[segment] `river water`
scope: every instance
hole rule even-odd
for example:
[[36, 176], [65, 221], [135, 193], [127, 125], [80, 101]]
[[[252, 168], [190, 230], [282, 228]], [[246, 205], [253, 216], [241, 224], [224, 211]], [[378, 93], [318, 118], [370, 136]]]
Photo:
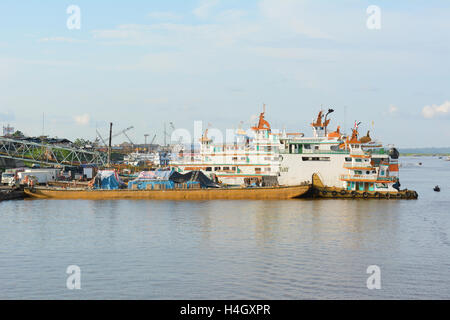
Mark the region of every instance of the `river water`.
[[[450, 162], [431, 157], [401, 158], [401, 187], [418, 190], [419, 200], [302, 200], [280, 201], [200, 201], [196, 202], [164, 201], [51, 201], [44, 200], [0, 202], [0, 299], [450, 299]], [[71, 265], [79, 265], [81, 290], [68, 290], [66, 268]], [[366, 282], [369, 276], [366, 269], [373, 264], [380, 268], [381, 289], [368, 290]], [[440, 184], [442, 191], [438, 194], [431, 189]]]

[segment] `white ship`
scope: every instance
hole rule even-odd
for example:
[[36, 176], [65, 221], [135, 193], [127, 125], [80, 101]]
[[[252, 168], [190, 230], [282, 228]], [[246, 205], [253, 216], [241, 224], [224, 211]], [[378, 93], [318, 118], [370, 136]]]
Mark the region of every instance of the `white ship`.
[[358, 129], [359, 124], [355, 124], [351, 137], [345, 137], [340, 131], [340, 126], [333, 132], [328, 132], [329, 119], [323, 120], [323, 112], [321, 111], [316, 120], [311, 123], [313, 134], [312, 138], [300, 136], [292, 137], [281, 136], [280, 140], [281, 144], [280, 153], [282, 157], [279, 181], [280, 185], [292, 185], [305, 180], [312, 181], [312, 175], [317, 174], [325, 186], [330, 187], [343, 188], [350, 191], [386, 191], [393, 192], [398, 191], [398, 153], [394, 147], [389, 152], [380, 144], [370, 138], [369, 133], [363, 137], [359, 137]]
[[159, 166], [160, 164], [160, 154], [156, 152], [150, 153], [139, 153], [135, 152], [137, 153], [131, 153], [125, 156], [124, 158], [124, 162], [128, 165], [137, 166], [150, 164], [155, 166]]
[[242, 129], [237, 130], [234, 143], [215, 143], [208, 136], [208, 131], [207, 129], [200, 140], [200, 151], [196, 154], [186, 154], [181, 151], [170, 163], [170, 167], [182, 173], [195, 170], [200, 170], [210, 176], [217, 178], [218, 181], [229, 185], [251, 185], [251, 184], [268, 186], [277, 184], [276, 180], [279, 174], [280, 162], [280, 156], [279, 152], [280, 142], [280, 135], [272, 133], [270, 125], [264, 118], [264, 111], [260, 115], [258, 124], [250, 129], [248, 133]]
[[333, 133], [328, 131], [329, 120], [321, 111], [315, 121], [311, 124], [313, 132], [312, 137], [306, 137], [302, 134], [273, 133], [269, 124], [264, 118], [264, 112], [260, 114], [258, 125], [251, 128], [250, 134], [242, 130], [238, 130], [235, 144], [215, 144], [207, 135], [208, 129], [200, 140], [201, 145], [199, 153], [193, 154], [180, 154], [171, 161], [170, 166], [180, 172], [199, 170], [212, 177], [216, 177], [222, 183], [233, 185], [263, 184], [292, 186], [307, 182], [312, 183], [312, 174], [317, 174], [325, 186], [345, 189], [350, 191], [375, 192], [395, 192], [399, 190], [398, 173], [398, 153], [394, 147], [389, 152], [379, 143], [370, 138], [369, 134], [360, 138], [358, 130], [359, 124], [355, 124], [351, 137], [347, 137], [341, 134], [339, 126]]

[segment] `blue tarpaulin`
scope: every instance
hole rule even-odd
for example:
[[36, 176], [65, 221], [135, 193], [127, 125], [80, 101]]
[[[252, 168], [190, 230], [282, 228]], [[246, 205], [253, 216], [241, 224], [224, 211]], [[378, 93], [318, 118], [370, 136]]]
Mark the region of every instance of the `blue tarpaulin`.
[[96, 189], [111, 190], [115, 190], [120, 188], [120, 187], [123, 183], [116, 172], [111, 170], [105, 170], [103, 171], [99, 171], [96, 177], [95, 176], [95, 181], [94, 188]]

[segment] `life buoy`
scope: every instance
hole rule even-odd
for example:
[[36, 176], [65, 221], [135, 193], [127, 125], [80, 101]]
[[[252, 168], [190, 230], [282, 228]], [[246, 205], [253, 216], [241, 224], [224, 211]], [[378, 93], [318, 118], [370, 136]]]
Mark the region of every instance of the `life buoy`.
[[346, 195], [347, 194], [346, 190], [341, 190], [340, 193], [342, 195]]
[[357, 192], [356, 191], [352, 191], [351, 194], [353, 198], [355, 198], [357, 194]]
[[380, 193], [379, 192], [375, 192], [374, 196], [377, 197], [381, 196], [380, 195]]
[[[398, 198], [401, 198], [402, 196], [402, 194], [400, 192], [396, 194], [397, 199]], [[409, 196], [407, 195], [406, 195], [407, 197]]]
[[390, 199], [391, 195], [388, 191], [385, 196], [387, 198], [385, 199]]
[[363, 194], [363, 198], [367, 199], [369, 195], [367, 192], [364, 192]]
[[323, 190], [322, 193], [323, 195], [327, 195], [327, 191], [325, 190]]
[[411, 192], [410, 191], [406, 191], [406, 197], [409, 198], [411, 197]]
[[332, 191], [332, 194], [334, 197], [337, 196], [337, 192], [336, 191]]

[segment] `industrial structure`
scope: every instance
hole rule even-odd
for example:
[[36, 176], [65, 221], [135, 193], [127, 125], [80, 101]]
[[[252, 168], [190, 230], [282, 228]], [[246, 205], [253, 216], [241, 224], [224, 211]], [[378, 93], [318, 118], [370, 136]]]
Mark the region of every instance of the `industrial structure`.
[[107, 154], [96, 151], [90, 151], [54, 144], [49, 144], [33, 142], [19, 139], [0, 137], [0, 157], [3, 158], [16, 160], [20, 160], [33, 163], [52, 165], [72, 166], [89, 165], [94, 165], [103, 166], [107, 165]]

